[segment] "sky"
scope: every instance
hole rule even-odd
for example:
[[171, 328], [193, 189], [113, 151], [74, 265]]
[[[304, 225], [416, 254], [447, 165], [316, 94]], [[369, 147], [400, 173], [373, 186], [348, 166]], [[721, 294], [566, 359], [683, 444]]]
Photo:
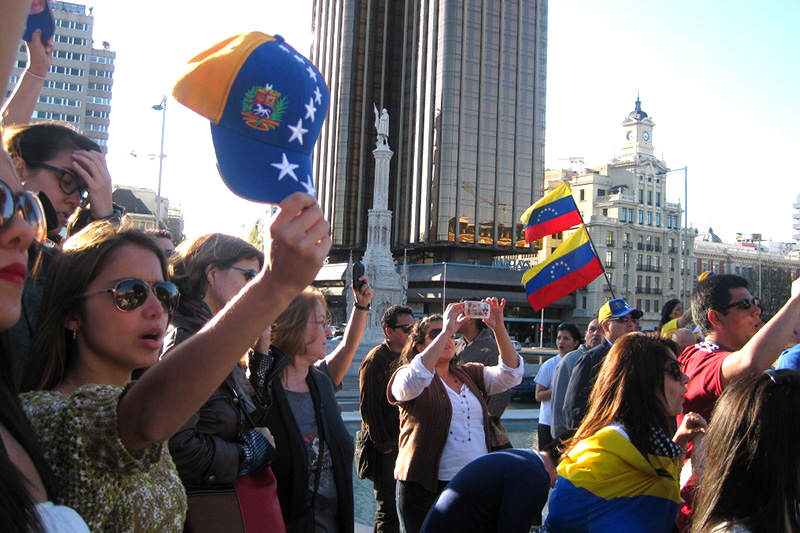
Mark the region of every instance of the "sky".
[[[733, 241], [736, 233], [762, 233], [765, 239], [792, 241], [792, 206], [800, 190], [800, 172], [792, 156], [800, 149], [798, 128], [800, 73], [796, 56], [800, 50], [800, 2], [793, 0], [756, 2], [711, 0], [691, 1], [553, 0], [549, 2], [546, 161], [547, 168], [568, 168], [570, 157], [583, 156], [587, 166], [602, 164], [621, 152], [623, 119], [633, 108], [638, 91], [644, 109], [656, 123], [652, 140], [656, 155], [673, 168], [688, 167], [688, 216], [690, 225], [704, 232], [710, 227], [726, 241]], [[94, 43], [109, 42], [116, 53], [108, 161], [114, 183], [157, 189], [162, 114], [150, 108], [171, 90], [189, 58], [231, 35], [254, 30], [281, 35], [300, 52], [308, 53], [312, 42], [311, 0], [221, 2], [205, 0], [190, 2], [96, 0], [86, 4], [95, 8]], [[162, 194], [183, 208], [186, 235], [192, 237], [216, 230], [243, 236], [265, 208], [238, 198], [225, 187], [218, 175], [207, 121], [170, 98], [167, 107]], [[667, 201], [684, 203], [682, 171], [669, 174]]]

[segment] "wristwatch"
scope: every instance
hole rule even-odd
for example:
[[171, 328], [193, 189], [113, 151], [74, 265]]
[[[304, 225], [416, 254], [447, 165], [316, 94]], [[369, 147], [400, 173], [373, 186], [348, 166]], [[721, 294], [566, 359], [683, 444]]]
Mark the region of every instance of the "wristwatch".
[[354, 306], [356, 309], [365, 310], [365, 311], [370, 310], [371, 306], [372, 305], [368, 303], [367, 305], [362, 305], [355, 301]]

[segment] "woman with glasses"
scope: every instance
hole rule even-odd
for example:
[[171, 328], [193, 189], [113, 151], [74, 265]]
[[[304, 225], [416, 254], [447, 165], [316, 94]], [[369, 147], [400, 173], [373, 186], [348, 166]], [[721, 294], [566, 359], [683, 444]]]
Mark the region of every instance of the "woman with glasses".
[[[311, 286], [294, 298], [273, 324], [271, 354], [279, 371], [271, 383], [272, 405], [268, 413], [267, 424], [275, 439], [275, 453], [273, 467], [278, 484], [278, 494], [287, 532], [307, 532], [322, 531], [346, 533], [354, 530], [353, 465], [354, 444], [341, 417], [341, 411], [335, 399], [335, 391], [340, 390], [343, 380], [363, 336], [372, 297], [372, 289], [363, 276], [365, 282], [358, 291], [354, 290], [355, 304], [340, 344], [326, 357], [327, 338], [330, 334], [329, 316], [324, 296]], [[257, 390], [268, 388], [267, 358], [257, 357], [251, 364], [251, 378]]]
[[563, 357], [578, 348], [583, 340], [577, 326], [572, 323], [560, 323], [557, 329], [556, 346], [559, 354], [550, 358], [542, 364], [535, 378], [535, 398], [540, 404], [537, 434], [538, 449], [545, 449], [553, 439], [551, 435], [551, 424], [552, 420], [551, 405], [553, 379], [556, 367]]
[[[191, 501], [192, 492], [210, 488], [232, 488], [238, 477], [267, 467], [273, 445], [263, 423], [265, 405], [256, 397], [241, 366], [237, 364], [205, 403], [169, 441], [170, 451]], [[195, 334], [254, 278], [263, 265], [263, 254], [250, 243], [232, 236], [214, 233], [181, 243], [170, 261], [170, 279], [180, 288], [181, 300], [171, 320], [172, 328], [165, 340], [163, 357], [169, 358], [172, 349]], [[269, 332], [252, 340], [250, 350], [267, 353], [269, 345]], [[190, 506], [190, 520], [194, 517]]]
[[20, 404], [12, 377], [9, 355], [9, 341], [7, 330], [19, 320], [23, 287], [27, 274], [28, 250], [33, 242], [45, 240], [46, 226], [41, 206], [33, 194], [22, 189], [10, 159], [4, 151], [0, 150], [0, 331], [0, 349], [3, 357], [0, 363], [0, 496], [0, 531], [89, 532], [86, 524], [73, 509], [51, 503], [58, 498], [57, 485], [32, 428]]
[[715, 406], [703, 448], [706, 454], [694, 510], [691, 529], [692, 533], [718, 532], [745, 533], [778, 532], [800, 532], [800, 516], [798, 512], [800, 497], [800, 456], [797, 452], [800, 424], [800, 374], [792, 370], [768, 370], [763, 373], [744, 377], [727, 386]]
[[558, 480], [548, 502], [549, 513], [544, 526], [544, 531], [632, 531], [669, 532], [673, 530], [680, 503], [679, 484], [680, 466], [688, 443], [702, 434], [706, 425], [702, 417], [694, 413], [686, 415], [676, 432], [674, 417], [682, 412], [683, 397], [688, 379], [682, 372], [675, 356], [676, 346], [672, 341], [651, 338], [641, 333], [630, 333], [616, 340], [604, 359], [590, 396], [589, 409], [572, 439], [566, 441], [564, 457], [558, 467]]
[[493, 450], [492, 434], [486, 402], [487, 396], [505, 391], [521, 382], [524, 371], [522, 359], [515, 350], [503, 322], [504, 300], [484, 299], [490, 306], [490, 317], [483, 320], [494, 333], [500, 357], [497, 366], [485, 366], [479, 363], [459, 363], [455, 358], [455, 344], [453, 336], [464, 319], [464, 303], [449, 304], [444, 315], [430, 315], [414, 325], [400, 358], [400, 366], [390, 380], [387, 392], [390, 402], [400, 406], [399, 450], [395, 468], [398, 513], [402, 532], [419, 532], [426, 514], [446, 485], [462, 467], [474, 459]]
[[[73, 506], [95, 531], [182, 531], [187, 500], [179, 477], [165, 443], [219, 386], [251, 344], [299, 291], [314, 279], [330, 247], [329, 228], [313, 196], [295, 193], [283, 200], [280, 211], [271, 226], [272, 246], [269, 266], [261, 270], [205, 328], [173, 349], [171, 355], [155, 364], [170, 315], [177, 309], [178, 293], [176, 285], [166, 281], [166, 260], [151, 238], [136, 230], [118, 230], [108, 222], [94, 222], [67, 242], [52, 266], [45, 289], [41, 318], [34, 338], [26, 381], [31, 391], [20, 396], [45, 454], [54, 470], [60, 489], [56, 502]], [[130, 382], [133, 369], [154, 365], [136, 382]]]

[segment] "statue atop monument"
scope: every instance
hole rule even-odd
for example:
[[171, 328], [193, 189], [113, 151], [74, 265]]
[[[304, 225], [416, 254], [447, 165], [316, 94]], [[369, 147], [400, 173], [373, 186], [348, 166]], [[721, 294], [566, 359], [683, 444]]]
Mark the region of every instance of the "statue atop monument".
[[377, 131], [377, 141], [376, 146], [383, 146], [388, 145], [389, 125], [389, 115], [387, 109], [383, 108], [379, 115], [377, 107], [373, 103], [373, 107], [375, 116], [375, 127]]

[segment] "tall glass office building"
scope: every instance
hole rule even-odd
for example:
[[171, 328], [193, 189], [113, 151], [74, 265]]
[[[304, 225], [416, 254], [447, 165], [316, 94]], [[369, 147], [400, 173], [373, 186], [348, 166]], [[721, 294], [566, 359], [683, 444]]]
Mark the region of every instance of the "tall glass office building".
[[373, 104], [387, 108], [391, 117], [389, 143], [395, 154], [391, 162], [389, 207], [393, 212], [392, 247], [397, 254], [406, 249], [414, 262], [438, 260], [485, 263], [493, 256], [527, 250], [519, 217], [543, 192], [546, 74], [547, 0], [315, 0], [313, 19], [315, 38], [311, 55], [328, 82], [332, 98], [329, 115], [315, 151], [314, 168], [319, 200], [332, 227], [335, 257], [342, 260], [349, 251], [366, 246], [367, 212], [372, 204], [375, 136]]

